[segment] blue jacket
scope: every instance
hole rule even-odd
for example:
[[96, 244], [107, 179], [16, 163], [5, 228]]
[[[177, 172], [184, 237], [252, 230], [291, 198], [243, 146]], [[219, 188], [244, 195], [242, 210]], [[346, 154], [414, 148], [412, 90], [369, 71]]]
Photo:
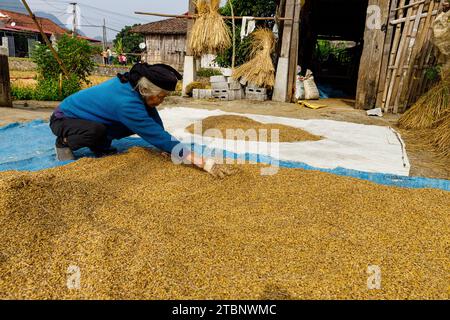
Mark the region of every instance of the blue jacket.
[[130, 83], [121, 83], [118, 78], [114, 78], [96, 86], [80, 91], [63, 100], [59, 107], [64, 114], [64, 117], [88, 120], [112, 126], [119, 124], [126, 126], [130, 130], [135, 133], [154, 146], [166, 152], [170, 153], [174, 147], [180, 143], [180, 142], [168, 133], [164, 128], [163, 124], [156, 108], [147, 108], [139, 93], [134, 90]]

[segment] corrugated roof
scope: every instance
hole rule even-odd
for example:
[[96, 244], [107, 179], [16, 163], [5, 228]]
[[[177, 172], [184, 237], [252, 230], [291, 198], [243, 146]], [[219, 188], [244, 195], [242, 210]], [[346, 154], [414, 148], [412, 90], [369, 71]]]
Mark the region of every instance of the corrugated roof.
[[[0, 18], [3, 20], [8, 20], [5, 24], [5, 28], [14, 29], [25, 31], [38, 32], [37, 28], [32, 18], [28, 15], [11, 11], [0, 9], [0, 13], [7, 17]], [[36, 17], [41, 24], [43, 29], [46, 34], [63, 34], [68, 32], [67, 30], [59, 26], [55, 23], [49, 19], [45, 18]]]
[[187, 34], [187, 19], [177, 18], [172, 18], [170, 19], [162, 20], [134, 27], [132, 30], [132, 32], [144, 34], [158, 34], [179, 35], [183, 35]]
[[[0, 9], [0, 20], [5, 24], [0, 26], [0, 30], [11, 31], [27, 31], [35, 33], [40, 33], [35, 23], [32, 18], [28, 15], [11, 11]], [[47, 35], [56, 34], [66, 34], [70, 32], [66, 29], [61, 27], [49, 19], [36, 16], [37, 19], [40, 23], [44, 31]], [[91, 42], [102, 42], [88, 37], [81, 36], [77, 37], [82, 38]]]

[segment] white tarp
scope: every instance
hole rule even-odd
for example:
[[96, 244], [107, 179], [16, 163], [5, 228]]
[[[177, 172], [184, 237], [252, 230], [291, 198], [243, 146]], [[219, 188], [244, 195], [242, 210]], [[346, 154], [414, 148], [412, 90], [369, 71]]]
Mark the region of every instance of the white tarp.
[[[410, 166], [403, 143], [399, 134], [389, 127], [358, 124], [340, 121], [324, 120], [307, 120], [250, 114], [230, 113], [219, 110], [209, 110], [178, 107], [161, 109], [160, 114], [167, 131], [182, 141], [188, 143], [193, 142], [213, 148], [221, 148], [238, 154], [247, 153], [257, 153], [272, 156], [279, 160], [302, 162], [314, 167], [330, 169], [341, 167], [360, 171], [392, 174], [405, 176], [409, 175]], [[287, 125], [305, 130], [313, 134], [324, 137], [324, 140], [287, 143], [279, 143], [278, 148], [271, 147], [272, 143], [260, 142], [245, 142], [237, 143], [233, 141], [214, 138], [204, 138], [190, 134], [185, 128], [195, 122], [211, 116], [232, 114], [244, 116], [263, 123], [274, 123]], [[274, 150], [280, 151], [274, 154]]]

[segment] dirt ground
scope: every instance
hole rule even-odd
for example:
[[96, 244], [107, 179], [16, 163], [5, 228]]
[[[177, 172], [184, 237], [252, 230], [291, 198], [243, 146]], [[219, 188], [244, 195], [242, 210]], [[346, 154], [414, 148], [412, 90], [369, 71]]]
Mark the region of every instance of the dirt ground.
[[[419, 176], [433, 178], [450, 179], [450, 159], [439, 157], [437, 153], [421, 135], [413, 131], [400, 130], [395, 126], [399, 116], [390, 114], [381, 117], [368, 117], [363, 110], [353, 109], [354, 101], [343, 99], [321, 99], [321, 103], [327, 105], [327, 107], [315, 110], [303, 107], [297, 104], [268, 101], [263, 103], [255, 101], [244, 100], [224, 102], [197, 100], [175, 96], [167, 97], [161, 108], [180, 106], [211, 110], [218, 109], [229, 112], [259, 114], [304, 119], [324, 119], [357, 123], [370, 125], [391, 126], [395, 129], [400, 131], [404, 140], [411, 165], [410, 176]], [[49, 119], [52, 109], [57, 106], [58, 102], [23, 101], [16, 101], [13, 108], [0, 108], [0, 126], [13, 122], [19, 122], [37, 119]]]

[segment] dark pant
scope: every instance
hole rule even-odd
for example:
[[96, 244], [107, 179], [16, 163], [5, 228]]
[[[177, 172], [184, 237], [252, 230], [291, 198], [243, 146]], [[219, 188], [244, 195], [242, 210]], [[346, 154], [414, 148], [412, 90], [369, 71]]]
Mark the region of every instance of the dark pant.
[[58, 118], [52, 115], [50, 119], [50, 127], [53, 133], [57, 136], [56, 143], [57, 148], [68, 147], [72, 150], [77, 150], [84, 147], [88, 147], [93, 151], [99, 151], [110, 147], [112, 139], [120, 139], [134, 134], [133, 132], [123, 125], [119, 123], [115, 125], [107, 126], [103, 124], [91, 121], [80, 119], [62, 118]]

